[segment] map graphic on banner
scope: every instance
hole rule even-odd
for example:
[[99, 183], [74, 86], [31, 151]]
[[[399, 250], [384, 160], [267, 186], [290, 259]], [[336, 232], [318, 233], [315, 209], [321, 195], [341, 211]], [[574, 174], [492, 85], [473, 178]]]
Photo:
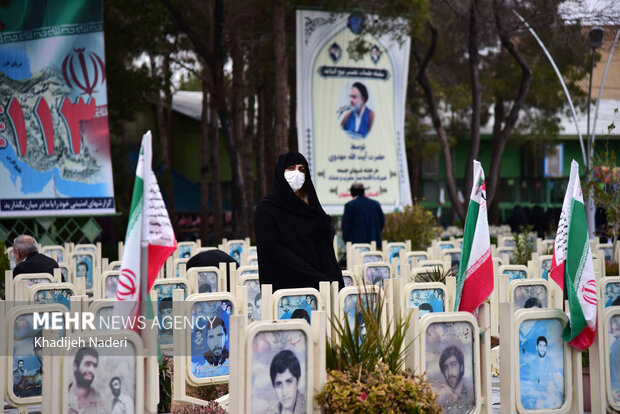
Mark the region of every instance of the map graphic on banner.
[[0, 216], [83, 215], [111, 213], [115, 211], [109, 136], [103, 25], [103, 12], [101, 0], [49, 0], [43, 5], [37, 0], [10, 1], [8, 6], [0, 7], [0, 20], [3, 28], [0, 32]]
[[[353, 182], [362, 182], [366, 189], [366, 195], [380, 202], [386, 213], [411, 203], [411, 197], [404, 140], [404, 125], [410, 38], [406, 36], [397, 41], [388, 34], [377, 37], [363, 31], [365, 17], [357, 14], [336, 14], [318, 11], [298, 10], [297, 15], [297, 116], [299, 149], [309, 161], [312, 177], [324, 210], [330, 214], [342, 214], [345, 203], [351, 199], [349, 189]], [[361, 36], [369, 50], [361, 55], [355, 52], [355, 42]]]

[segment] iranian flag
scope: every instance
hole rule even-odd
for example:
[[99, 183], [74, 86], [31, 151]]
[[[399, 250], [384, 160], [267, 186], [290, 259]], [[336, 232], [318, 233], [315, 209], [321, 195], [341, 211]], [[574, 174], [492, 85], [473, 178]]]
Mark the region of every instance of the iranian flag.
[[[146, 298], [141, 298], [141, 284], [145, 282], [147, 287], [146, 292], [150, 291], [159, 271], [167, 259], [177, 249], [177, 243], [171, 223], [155, 176], [151, 168], [152, 150], [151, 143], [153, 139], [149, 130], [142, 138], [140, 153], [137, 167], [128, 225], [121, 264], [121, 269], [116, 296], [117, 301], [114, 307], [114, 314], [130, 318], [140, 315], [140, 300], [148, 301], [148, 292]], [[145, 248], [148, 253], [147, 263], [142, 263], [142, 253]]]
[[569, 182], [565, 196], [555, 241], [550, 276], [562, 289], [566, 291], [569, 304], [569, 317], [570, 321], [563, 333], [564, 340], [576, 348], [583, 350], [589, 347], [593, 342], [596, 330], [597, 316], [597, 310], [596, 283], [588, 234], [584, 202], [578, 172], [579, 164], [573, 160], [571, 166]]
[[480, 163], [474, 159], [474, 178], [465, 225], [461, 257], [459, 268], [455, 306], [455, 311], [467, 311], [475, 314], [478, 308], [490, 295], [494, 287], [494, 280], [488, 224], [485, 181], [484, 173]]

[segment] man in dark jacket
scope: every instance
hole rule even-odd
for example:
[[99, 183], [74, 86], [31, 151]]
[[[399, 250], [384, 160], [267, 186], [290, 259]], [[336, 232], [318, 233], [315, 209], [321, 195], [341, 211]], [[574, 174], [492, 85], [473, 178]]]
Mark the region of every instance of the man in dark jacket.
[[17, 264], [13, 271], [13, 275], [14, 277], [20, 274], [45, 273], [53, 274], [54, 269], [59, 267], [58, 263], [53, 259], [45, 255], [38, 253], [38, 246], [36, 240], [32, 237], [28, 235], [20, 235], [14, 240], [13, 247], [13, 253]]
[[364, 187], [362, 183], [354, 183], [349, 190], [354, 199], [345, 204], [344, 213], [342, 219], [342, 228], [343, 238], [345, 242], [351, 241], [353, 243], [369, 243], [375, 240], [379, 249], [382, 241], [381, 233], [385, 223], [385, 218], [380, 204], [376, 201], [365, 197], [364, 191]]

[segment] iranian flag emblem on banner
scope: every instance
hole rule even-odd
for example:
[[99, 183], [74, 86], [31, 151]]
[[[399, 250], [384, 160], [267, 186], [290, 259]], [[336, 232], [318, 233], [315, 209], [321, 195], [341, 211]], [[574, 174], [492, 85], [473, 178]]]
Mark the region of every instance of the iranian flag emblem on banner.
[[476, 313], [477, 309], [490, 295], [494, 287], [493, 266], [491, 254], [489, 230], [488, 225], [486, 196], [485, 179], [484, 173], [480, 163], [474, 159], [474, 179], [466, 218], [459, 271], [457, 282], [457, 288], [455, 306], [455, 311], [463, 311]]
[[159, 271], [167, 259], [176, 249], [177, 243], [171, 223], [155, 176], [151, 168], [152, 150], [151, 143], [152, 139], [150, 130], [143, 136], [139, 156], [126, 236], [121, 263], [121, 269], [116, 296], [117, 301], [114, 307], [114, 314], [126, 317], [137, 317], [140, 313], [140, 300], [146, 301], [150, 298], [140, 298], [142, 277], [141, 248], [148, 248], [148, 262], [146, 266], [146, 273], [147, 293], [151, 289]]
[[555, 241], [550, 276], [567, 294], [569, 305], [569, 317], [570, 321], [563, 333], [564, 340], [576, 348], [584, 350], [592, 344], [596, 332], [597, 314], [597, 291], [591, 250], [589, 241], [584, 202], [578, 173], [579, 165], [574, 159], [571, 164], [570, 177], [563, 204]]

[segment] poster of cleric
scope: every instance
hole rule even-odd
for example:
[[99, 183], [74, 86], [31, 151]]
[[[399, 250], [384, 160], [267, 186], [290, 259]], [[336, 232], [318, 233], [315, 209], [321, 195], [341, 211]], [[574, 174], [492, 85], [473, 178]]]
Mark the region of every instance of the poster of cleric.
[[[380, 202], [386, 212], [411, 203], [411, 198], [404, 142], [405, 97], [409, 55], [409, 37], [394, 38], [390, 35], [374, 36], [369, 28], [377, 18], [358, 14], [336, 14], [321, 11], [297, 10], [297, 115], [299, 151], [306, 155], [319, 197], [326, 212], [330, 214], [342, 214], [344, 205], [350, 198], [349, 189], [354, 182], [364, 182], [366, 195]], [[357, 48], [361, 41], [366, 47]], [[407, 24], [398, 20], [395, 24]]]
[[89, 215], [96, 213], [111, 213], [115, 212], [109, 137], [102, 5], [100, 1], [70, 0], [61, 7], [41, 7], [40, 2], [25, 0], [10, 3], [3, 11], [4, 30], [0, 34], [0, 215], [7, 216]]

